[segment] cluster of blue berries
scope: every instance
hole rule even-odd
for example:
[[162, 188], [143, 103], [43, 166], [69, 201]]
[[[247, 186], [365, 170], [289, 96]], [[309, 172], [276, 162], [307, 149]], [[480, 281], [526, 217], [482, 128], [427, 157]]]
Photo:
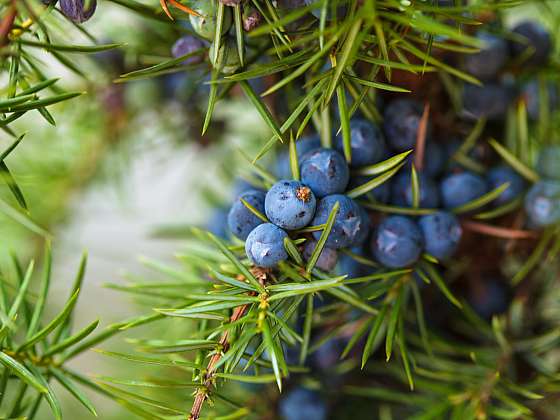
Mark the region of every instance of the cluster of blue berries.
[[[414, 153], [400, 174], [376, 188], [366, 197], [366, 201], [388, 204], [400, 208], [417, 206], [430, 211], [417, 217], [390, 215], [384, 218], [374, 227], [372, 223], [373, 216], [362, 206], [344, 194], [348, 190], [369, 180], [362, 175], [355, 175], [361, 168], [378, 163], [394, 152], [400, 152], [409, 147], [413, 149], [422, 114], [422, 104], [410, 99], [395, 99], [386, 107], [382, 129], [367, 120], [355, 118], [351, 122], [351, 162], [347, 162], [343, 155], [341, 135], [334, 139], [334, 149], [323, 148], [317, 136], [306, 137], [296, 142], [296, 152], [302, 181], [290, 180], [290, 161], [287, 152], [278, 156], [275, 173], [281, 180], [274, 184], [268, 192], [252, 189], [242, 192], [232, 206], [228, 216], [228, 226], [232, 234], [245, 242], [247, 255], [253, 264], [263, 267], [273, 267], [289, 257], [284, 245], [285, 238], [299, 235], [301, 229], [312, 226], [319, 227], [325, 224], [335, 204], [339, 203], [338, 213], [317, 264], [322, 270], [331, 271], [336, 266], [339, 248], [350, 248], [359, 253], [373, 256], [376, 261], [386, 267], [397, 268], [412, 266], [424, 252], [440, 260], [446, 261], [455, 254], [459, 246], [463, 231], [455, 210], [502, 186], [508, 185], [490, 204], [495, 208], [507, 205], [522, 196], [527, 187], [525, 180], [512, 168], [506, 165], [493, 166], [485, 175], [466, 169], [452, 159], [460, 147], [459, 142], [440, 143], [429, 138], [426, 145], [424, 163], [416, 171], [417, 191], [414, 186], [412, 172]], [[555, 215], [560, 211], [556, 205], [546, 209], [546, 204], [554, 200], [556, 181], [543, 181], [533, 187], [527, 199], [529, 216], [535, 211], [548, 212]], [[302, 250], [305, 259], [311, 256], [323, 230], [315, 229], [307, 238]], [[541, 168], [553, 166], [553, 152], [543, 155]], [[427, 136], [432, 131], [427, 121]], [[472, 150], [469, 154], [476, 159], [476, 151]], [[542, 226], [544, 221], [535, 221], [536, 225]], [[549, 200], [544, 204], [542, 195]], [[537, 195], [539, 199], [530, 198]]]
[[[299, 161], [301, 181], [286, 179], [278, 181], [266, 192], [255, 190], [246, 191], [237, 197], [228, 215], [228, 225], [232, 234], [244, 241], [247, 255], [254, 264], [261, 267], [271, 267], [288, 258], [284, 242], [288, 235], [297, 235], [299, 230], [311, 226], [319, 227], [325, 224], [337, 202], [339, 207], [331, 230], [317, 264], [320, 269], [331, 271], [336, 263], [336, 249], [351, 247], [364, 242], [367, 238], [369, 231], [369, 216], [356, 202], [344, 194], [350, 177], [349, 167], [342, 155], [334, 149], [321, 148], [317, 139], [312, 138], [299, 141], [299, 151], [305, 152]], [[303, 255], [308, 258], [312, 254], [317, 240], [321, 237], [322, 229], [314, 229], [303, 248]], [[283, 164], [279, 164], [279, 170], [283, 172]]]
[[[474, 76], [483, 82], [482, 86], [468, 84], [464, 86], [463, 95], [464, 116], [476, 119], [484, 116], [491, 120], [500, 120], [504, 118], [510, 104], [519, 97], [525, 98], [528, 114], [533, 120], [538, 117], [539, 90], [537, 80], [531, 80], [522, 84], [520, 88], [514, 83], [512, 70], [516, 67], [533, 69], [547, 65], [552, 49], [552, 43], [550, 35], [539, 23], [532, 21], [523, 21], [514, 27], [507, 37], [485, 31], [479, 31], [475, 36], [484, 44], [479, 53], [464, 55], [464, 68], [466, 72]], [[548, 100], [552, 108], [558, 103], [558, 96], [553, 84], [548, 84]]]

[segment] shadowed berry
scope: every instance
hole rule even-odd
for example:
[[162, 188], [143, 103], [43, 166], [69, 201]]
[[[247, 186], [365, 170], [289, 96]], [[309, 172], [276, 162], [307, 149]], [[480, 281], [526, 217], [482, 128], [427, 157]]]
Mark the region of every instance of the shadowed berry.
[[272, 188], [267, 192], [265, 200], [265, 211], [268, 218], [271, 222], [282, 228], [290, 230], [299, 229], [304, 227], [309, 224], [313, 217], [315, 212], [316, 202], [315, 196], [309, 187], [298, 181], [282, 180], [272, 186]]
[[246, 254], [251, 262], [260, 267], [269, 268], [276, 266], [280, 262], [287, 259], [288, 255], [284, 246], [284, 240], [287, 236], [287, 233], [275, 225], [270, 223], [264, 223], [259, 225], [251, 231], [246, 240], [245, 245]]
[[466, 84], [463, 89], [463, 115], [469, 119], [477, 119], [484, 117], [490, 120], [499, 120], [504, 118], [508, 108], [515, 96], [515, 92], [512, 87], [493, 83], [488, 83], [483, 86], [479, 86]]
[[[192, 28], [199, 36], [212, 41], [215, 36], [217, 21], [217, 4], [215, 1], [201, 0], [196, 0], [190, 4], [191, 9], [197, 13], [198, 15], [189, 14], [189, 17]], [[222, 26], [222, 34], [226, 34], [232, 25], [232, 17], [230, 8], [225, 8]]]
[[[394, 150], [400, 152], [413, 149], [416, 143], [417, 134], [423, 112], [423, 108], [421, 104], [413, 100], [405, 99], [398, 99], [391, 102], [386, 108], [384, 114], [384, 120], [383, 127], [388, 145]], [[427, 134], [429, 135], [430, 130], [428, 126]]]
[[[328, 272], [332, 271], [335, 267], [337, 263], [338, 255], [337, 251], [331, 248], [323, 247], [315, 266], [324, 271]], [[303, 251], [303, 256], [306, 261], [308, 261], [313, 253], [317, 245], [317, 241], [308, 240], [305, 244]]]
[[508, 46], [505, 40], [495, 35], [484, 32], [480, 32], [475, 37], [485, 44], [478, 53], [465, 55], [465, 68], [467, 72], [482, 80], [492, 79], [497, 75], [504, 65], [508, 57]]
[[[383, 158], [385, 151], [385, 143], [381, 132], [378, 127], [366, 120], [360, 119], [354, 119], [350, 122], [351, 136], [351, 167], [357, 167], [369, 165], [377, 163]], [[335, 148], [344, 156], [343, 146], [342, 133], [335, 139]]]
[[537, 170], [543, 177], [552, 179], [556, 180], [560, 180], [560, 145], [553, 145], [544, 147], [539, 154], [537, 165]]
[[[314, 136], [303, 137], [295, 142], [296, 148], [296, 153], [298, 157], [298, 161], [308, 152], [312, 150], [317, 149], [321, 147], [320, 139], [318, 135], [312, 135]], [[276, 175], [281, 179], [288, 179], [292, 177], [289, 152], [285, 150], [278, 155], [277, 162]]]
[[231, 38], [225, 38], [220, 44], [217, 56], [214, 55], [214, 50], [215, 44], [212, 43], [209, 50], [209, 55], [212, 66], [217, 70], [226, 75], [235, 73], [241, 66], [236, 41]]
[[228, 209], [222, 208], [216, 208], [212, 213], [207, 223], [207, 230], [219, 237], [223, 239], [227, 238], [229, 236], [228, 219]]
[[487, 175], [489, 190], [492, 190], [506, 183], [510, 184], [508, 188], [493, 201], [493, 204], [497, 206], [505, 204], [517, 198], [522, 194], [526, 187], [526, 184], [523, 178], [515, 171], [511, 167], [503, 165], [491, 169]]
[[[391, 186], [391, 200], [394, 205], [404, 207], [409, 207], [413, 205], [413, 192], [411, 178], [412, 180], [411, 174], [407, 172], [398, 175], [392, 183]], [[422, 208], [436, 208], [439, 206], [440, 200], [438, 188], [435, 182], [429, 177], [422, 173], [418, 173], [419, 197], [419, 206]]]
[[534, 226], [541, 227], [548, 226], [560, 222], [560, 182], [551, 180], [543, 180], [534, 184], [529, 190], [525, 199], [525, 209], [530, 221]]
[[343, 156], [333, 149], [320, 148], [309, 152], [304, 155], [300, 162], [300, 170], [301, 180], [312, 189], [318, 199], [331, 194], [341, 193], [345, 191], [347, 185], [349, 180], [349, 168]]
[[400, 216], [390, 216], [382, 221], [378, 226], [373, 235], [372, 242], [372, 252], [377, 261], [387, 267], [394, 268], [400, 268], [409, 266], [415, 263], [418, 259], [422, 251], [423, 241], [422, 235], [420, 230], [414, 221], [406, 217]]
[[[185, 35], [177, 40], [174, 44], [171, 50], [173, 57], [177, 58], [185, 55], [193, 53], [200, 49], [205, 48], [203, 42], [197, 38], [189, 35]], [[203, 58], [201, 55], [194, 55], [185, 59], [182, 63], [186, 65], [191, 64], [196, 64], [202, 62]]]
[[[353, 200], [346, 196], [338, 194], [329, 195], [319, 200], [314, 218], [312, 222], [314, 226], [326, 223], [332, 209], [338, 200], [340, 206], [331, 231], [325, 245], [337, 249], [353, 246], [357, 237], [361, 231], [362, 218], [360, 215], [360, 210], [357, 204]], [[320, 238], [322, 231], [316, 231], [312, 233], [316, 240]]]
[[[340, 357], [347, 343], [342, 337], [334, 337], [320, 345], [310, 356], [310, 365], [315, 369], [319, 371], [331, 371], [340, 361]], [[332, 375], [333, 371], [328, 373]]]
[[[343, 253], [339, 255], [338, 262], [336, 270], [337, 275], [346, 275], [350, 278], [362, 277], [370, 274], [373, 272], [374, 268], [371, 266], [361, 263], [354, 258], [346, 254]], [[349, 249], [352, 253], [362, 257], [367, 258], [364, 251], [364, 247], [360, 246]]]
[[91, 0], [87, 1], [83, 0], [60, 0], [59, 6], [61, 11], [67, 18], [76, 23], [82, 23], [90, 19], [93, 15], [96, 9], [97, 4], [97, 0]]
[[450, 257], [455, 253], [462, 235], [462, 229], [456, 216], [447, 212], [440, 211], [433, 214], [423, 216], [419, 218], [418, 223], [423, 235], [425, 250], [434, 257], [444, 260]]
[[228, 225], [231, 232], [237, 237], [242, 240], [245, 240], [251, 231], [257, 226], [263, 223], [263, 220], [262, 220], [249, 210], [241, 200], [243, 199], [256, 209], [262, 213], [265, 212], [264, 206], [265, 198], [265, 193], [257, 190], [248, 190], [243, 193], [236, 199], [231, 208], [228, 215]]
[[[532, 120], [538, 120], [541, 106], [540, 89], [539, 82], [536, 80], [532, 80], [523, 87], [522, 94], [522, 98], [524, 99], [528, 116]], [[551, 112], [558, 108], [559, 100], [557, 87], [554, 83], [550, 82], [545, 85], [547, 99], [547, 103], [543, 105]]]
[[279, 409], [280, 415], [283, 420], [326, 420], [328, 416], [328, 411], [326, 403], [319, 393], [300, 387], [298, 387], [287, 393], [279, 402]]
[[476, 313], [482, 318], [487, 320], [491, 319], [493, 315], [498, 315], [507, 311], [509, 304], [509, 293], [504, 283], [500, 281], [492, 279], [475, 282], [471, 285], [467, 299], [468, 302]]
[[552, 49], [552, 41], [548, 32], [543, 26], [536, 22], [529, 21], [525, 21], [516, 26], [512, 32], [520, 38], [510, 41], [512, 54], [516, 57], [524, 57], [523, 64], [535, 66], [543, 65], [547, 63]]
[[[417, 170], [428, 176], [433, 178], [439, 176], [443, 170], [445, 166], [445, 154], [442, 146], [439, 144], [432, 141], [428, 141], [425, 146], [422, 169], [423, 170]], [[416, 152], [413, 152], [408, 159], [409, 165], [413, 163], [415, 158]]]
[[440, 193], [442, 201], [444, 207], [450, 209], [461, 206], [470, 202], [488, 192], [488, 186], [484, 178], [474, 173], [467, 171], [449, 175], [440, 183]]
[[[454, 156], [462, 145], [461, 141], [455, 139], [444, 143], [443, 148], [443, 158], [446, 163], [446, 169], [449, 171], [456, 171], [459, 169], [465, 169], [462, 164], [458, 161], [454, 159]], [[466, 155], [469, 158], [476, 161], [481, 161], [484, 157], [484, 149], [481, 147], [473, 147], [475, 148], [470, 148]]]

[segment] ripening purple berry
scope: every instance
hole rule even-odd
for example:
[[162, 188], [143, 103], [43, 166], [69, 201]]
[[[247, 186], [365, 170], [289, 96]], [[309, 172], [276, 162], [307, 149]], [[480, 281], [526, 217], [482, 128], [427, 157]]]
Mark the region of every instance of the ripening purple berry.
[[97, 4], [97, 0], [60, 0], [60, 8], [63, 14], [69, 19], [76, 23], [82, 23], [90, 19], [93, 15], [96, 9]]
[[263, 17], [261, 13], [255, 8], [248, 7], [250, 8], [244, 8], [243, 17], [243, 27], [246, 32], [250, 32], [261, 24]]
[[[177, 58], [185, 55], [193, 53], [198, 50], [205, 48], [203, 42], [197, 38], [189, 35], [187, 35], [177, 39], [173, 46], [171, 50], [173, 57]], [[203, 59], [201, 55], [192, 55], [184, 60], [182, 63], [186, 65], [191, 64], [196, 64], [201, 63]]]

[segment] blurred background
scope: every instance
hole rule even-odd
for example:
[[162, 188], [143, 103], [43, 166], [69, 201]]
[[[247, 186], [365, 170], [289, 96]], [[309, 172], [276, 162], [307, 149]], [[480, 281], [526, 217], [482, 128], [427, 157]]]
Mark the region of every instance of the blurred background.
[[[181, 33], [169, 31], [170, 26], [145, 19], [113, 4], [102, 2], [86, 29], [102, 43], [111, 42], [124, 44], [120, 50], [91, 56], [75, 55], [81, 69], [87, 69], [87, 74], [79, 75], [55, 61], [39, 49], [37, 55], [48, 64], [50, 77], [61, 77], [64, 89], [85, 91], [85, 95], [51, 108], [58, 126], [51, 126], [37, 113], [29, 113], [14, 126], [27, 134], [17, 153], [7, 160], [26, 196], [34, 221], [53, 235], [53, 301], [48, 306], [49, 317], [59, 310], [68, 293], [83, 253], [88, 252], [88, 263], [80, 310], [76, 315], [78, 328], [100, 317], [100, 327], [144, 312], [128, 296], [104, 287], [105, 283], [123, 283], [129, 275], [143, 275], [142, 256], [150, 256], [150, 260], [171, 261], [180, 249], [177, 241], [156, 238], [152, 233], [160, 227], [172, 225], [204, 225], [217, 200], [229, 201], [233, 151], [252, 143], [256, 135], [262, 138], [268, 135], [267, 127], [252, 109], [231, 102], [218, 106], [215, 113], [216, 125], [227, 119], [230, 124], [219, 136], [211, 131], [200, 141], [201, 110], [193, 109], [188, 83], [205, 92], [201, 81], [187, 81], [188, 75], [180, 74], [119, 84], [112, 83], [124, 69], [145, 66], [153, 62], [153, 58], [141, 54], [153, 36], [158, 38], [157, 45], [162, 46], [158, 59], [168, 59], [174, 41]], [[45, 240], [0, 212], [0, 259], [6, 262], [14, 251], [21, 258], [40, 257]], [[115, 367], [110, 359], [90, 352], [74, 362], [82, 371], [115, 375]], [[130, 418], [130, 414], [115, 405], [92, 394], [100, 418]], [[94, 417], [78, 404], [63, 408], [70, 419]], [[13, 140], [3, 134], [0, 141], [4, 148]], [[86, 45], [91, 41], [84, 36], [71, 42]], [[8, 200], [11, 193], [2, 185], [1, 197]], [[63, 37], [66, 28], [61, 25], [58, 36]], [[222, 163], [228, 157], [227, 174]], [[206, 101], [201, 99], [198, 106], [205, 107]], [[71, 36], [81, 36], [76, 30]]]
[[[211, 129], [202, 139], [200, 133], [206, 105], [204, 80], [197, 74], [173, 74], [125, 83], [112, 83], [124, 69], [138, 68], [169, 58], [172, 44], [181, 34], [181, 24], [174, 27], [143, 18], [111, 3], [100, 2], [96, 15], [85, 26], [100, 42], [123, 43], [121, 50], [87, 57], [75, 55], [87, 72], [81, 75], [51, 60], [47, 53], [37, 52], [49, 65], [51, 77], [61, 77], [65, 88], [88, 92], [80, 97], [52, 108], [58, 126], [49, 126], [37, 113], [29, 113], [15, 125], [21, 131], [28, 130], [27, 136], [8, 162], [26, 196], [35, 221], [53, 234], [54, 301], [47, 307], [54, 314], [66, 297], [83, 252], [89, 254], [87, 274], [76, 325], [81, 326], [100, 316], [101, 327], [144, 311], [128, 296], [106, 287], [106, 283], [119, 284], [134, 276], [155, 276], [149, 268], [153, 259], [174, 265], [174, 255], [181, 251], [182, 243], [153, 234], [163, 227], [193, 225], [205, 226], [216, 206], [225, 205], [231, 196], [237, 175], [237, 147], [252, 152], [269, 137], [268, 129], [251, 106], [244, 106], [242, 98], [218, 104]], [[14, 250], [21, 258], [41, 255], [44, 239], [17, 224], [8, 222], [8, 215], [0, 215], [0, 252], [0, 259], [6, 260]], [[126, 368], [105, 357], [90, 352], [72, 362], [85, 372], [126, 376]], [[101, 418], [130, 418], [131, 414], [107, 400], [91, 395]], [[69, 418], [91, 418], [91, 414], [76, 403], [69, 401], [64, 409]], [[518, 7], [509, 14], [511, 21], [537, 15], [534, 8]], [[72, 30], [72, 36], [80, 37], [72, 43], [88, 43], [86, 36]], [[121, 337], [103, 347], [119, 348]], [[6, 147], [11, 140], [4, 135], [0, 141]], [[2, 185], [1, 196], [9, 196], [7, 188]], [[65, 28], [61, 26], [58, 36], [65, 37]]]

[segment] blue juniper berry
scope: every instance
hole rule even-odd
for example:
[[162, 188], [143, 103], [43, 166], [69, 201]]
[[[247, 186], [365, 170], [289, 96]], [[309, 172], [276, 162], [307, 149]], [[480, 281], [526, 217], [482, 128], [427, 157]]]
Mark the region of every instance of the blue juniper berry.
[[300, 172], [301, 180], [312, 189], [317, 198], [321, 198], [331, 194], [341, 193], [345, 191], [347, 185], [349, 180], [349, 168], [343, 156], [335, 150], [331, 149], [320, 148], [309, 152], [304, 155], [300, 162]]
[[494, 315], [498, 315], [507, 311], [509, 304], [509, 293], [504, 283], [495, 279], [485, 279], [485, 280], [473, 283], [470, 288], [467, 300], [475, 312], [483, 319], [490, 320]]
[[266, 194], [265, 203], [265, 211], [268, 218], [271, 222], [284, 229], [293, 230], [302, 228], [308, 225], [315, 213], [316, 201], [314, 194], [309, 187], [298, 181], [292, 180], [281, 180], [274, 184]]
[[378, 262], [387, 267], [394, 268], [401, 268], [409, 266], [415, 263], [418, 259], [422, 251], [423, 245], [423, 241], [422, 234], [416, 223], [407, 217], [399, 216], [389, 216], [378, 225], [373, 235], [372, 242], [372, 249], [373, 255]]
[[208, 231], [221, 238], [225, 239], [229, 236], [228, 217], [229, 209], [219, 207], [214, 210], [211, 215], [206, 225]]
[[257, 190], [250, 190], [246, 191], [236, 198], [228, 214], [228, 226], [232, 234], [241, 240], [245, 240], [251, 231], [257, 226], [263, 223], [263, 221], [247, 208], [241, 199], [243, 199], [260, 212], [264, 214], [265, 193]]
[[439, 259], [444, 260], [452, 256], [456, 251], [462, 235], [462, 228], [456, 216], [451, 213], [442, 211], [439, 211], [433, 214], [423, 216], [419, 218], [418, 223], [423, 235], [425, 250], [433, 256]]
[[515, 97], [515, 89], [508, 85], [493, 83], [488, 83], [483, 86], [478, 86], [470, 84], [465, 84], [462, 94], [463, 100], [463, 115], [468, 119], [477, 119], [484, 117], [490, 120], [500, 120], [504, 118], [507, 112], [508, 107]]
[[[408, 99], [395, 99], [386, 108], [384, 114], [384, 120], [383, 127], [388, 144], [394, 151], [402, 152], [412, 149], [416, 145], [417, 134], [423, 112], [423, 107], [419, 102]], [[430, 128], [428, 124], [427, 136], [430, 136]]]
[[274, 224], [268, 223], [264, 223], [259, 225], [249, 233], [245, 243], [245, 249], [247, 256], [251, 262], [260, 267], [269, 268], [276, 266], [280, 262], [289, 258], [284, 246], [284, 239], [288, 236], [286, 232]]
[[508, 203], [517, 198], [523, 193], [526, 187], [526, 182], [517, 172], [510, 167], [505, 165], [501, 165], [491, 169], [487, 175], [489, 190], [492, 190], [506, 183], [509, 183], [509, 187], [493, 201], [492, 205], [499, 206]]
[[[312, 222], [313, 226], [325, 224], [336, 202], [339, 202], [340, 207], [334, 221], [333, 226], [325, 245], [335, 249], [343, 248], [353, 246], [358, 235], [359, 235], [363, 221], [357, 204], [347, 196], [339, 194], [333, 194], [325, 197], [319, 200], [314, 218]], [[317, 241], [321, 237], [322, 230], [313, 232], [313, 235]]]
[[550, 180], [541, 180], [533, 185], [529, 190], [525, 199], [525, 210], [532, 225], [539, 227], [545, 227], [560, 222], [560, 181]]
[[[336, 250], [325, 246], [322, 250], [316, 263], [316, 267], [324, 271], [329, 272], [333, 270], [337, 264], [338, 254]], [[306, 261], [309, 260], [315, 249], [317, 245], [317, 241], [312, 240], [308, 240], [305, 244], [303, 250], [303, 256]]]
[[[434, 178], [440, 175], [445, 167], [445, 155], [443, 147], [439, 144], [433, 141], [427, 141], [424, 152], [424, 155], [422, 165], [422, 169], [418, 171], [423, 173], [428, 176]], [[414, 163], [416, 152], [412, 152], [408, 159], [409, 166]]]
[[[361, 277], [372, 273], [374, 269], [372, 266], [367, 265], [360, 262], [356, 259], [349, 255], [343, 253], [339, 255], [338, 262], [336, 269], [337, 275], [347, 275], [347, 278], [352, 278]], [[358, 256], [366, 258], [366, 253], [363, 246], [359, 246], [349, 249], [352, 253]]]
[[537, 22], [531, 21], [525, 21], [515, 26], [512, 32], [520, 38], [511, 41], [510, 45], [512, 53], [515, 57], [524, 57], [523, 64], [527, 64], [533, 66], [540, 66], [546, 64], [552, 50], [552, 41], [549, 33], [542, 25]]
[[[381, 160], [385, 153], [385, 143], [380, 129], [372, 123], [364, 119], [352, 119], [350, 122], [351, 136], [351, 158], [350, 167], [358, 167], [375, 164]], [[344, 155], [343, 146], [342, 133], [335, 140], [335, 149]]]
[[506, 41], [501, 37], [485, 32], [480, 32], [475, 36], [485, 44], [478, 53], [465, 55], [465, 68], [467, 72], [482, 80], [486, 80], [494, 78], [502, 68], [507, 60], [508, 56], [508, 46]]
[[445, 208], [450, 209], [458, 207], [468, 203], [488, 192], [488, 186], [486, 180], [480, 176], [470, 171], [465, 171], [459, 173], [451, 174], [444, 178], [440, 185], [440, 192], [443, 205]]
[[[413, 191], [411, 179], [412, 179], [410, 172], [404, 172], [406, 173], [399, 174], [391, 184], [391, 200], [394, 205], [405, 207], [409, 207], [413, 205]], [[422, 208], [438, 208], [440, 201], [438, 188], [435, 182], [428, 176], [423, 173], [418, 173], [419, 195], [419, 206]]]
[[279, 409], [280, 415], [283, 420], [326, 420], [328, 416], [327, 404], [320, 394], [314, 391], [302, 387], [298, 387], [288, 392], [279, 402]]

